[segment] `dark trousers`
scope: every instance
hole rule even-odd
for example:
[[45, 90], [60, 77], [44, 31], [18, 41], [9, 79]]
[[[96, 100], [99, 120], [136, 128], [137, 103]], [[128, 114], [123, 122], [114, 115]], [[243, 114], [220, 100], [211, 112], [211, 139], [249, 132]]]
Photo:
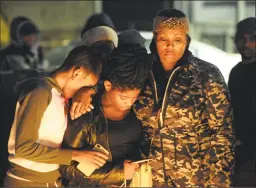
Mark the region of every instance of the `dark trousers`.
[[43, 183], [33, 182], [25, 181], [14, 178], [7, 175], [5, 177], [4, 183], [4, 187], [62, 187], [61, 179], [55, 182], [51, 183]]
[[[236, 150], [235, 161], [236, 159], [235, 165], [234, 184], [235, 187], [256, 187], [256, 166], [255, 153], [255, 149], [247, 150], [246, 151], [245, 146], [237, 146]], [[249, 153], [251, 154], [249, 157]]]

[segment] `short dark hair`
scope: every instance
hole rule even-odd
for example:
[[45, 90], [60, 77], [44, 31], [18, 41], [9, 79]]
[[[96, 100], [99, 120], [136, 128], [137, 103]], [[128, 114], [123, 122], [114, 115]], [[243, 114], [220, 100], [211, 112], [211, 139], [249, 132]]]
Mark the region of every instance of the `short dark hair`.
[[126, 44], [128, 45], [123, 45], [113, 50], [107, 62], [104, 64], [102, 78], [104, 80], [108, 80], [112, 83], [114, 88], [125, 89], [142, 89], [144, 86], [149, 74], [151, 68], [151, 64], [150, 59], [145, 48], [137, 44]]
[[100, 75], [102, 71], [102, 61], [100, 56], [98, 52], [95, 50], [87, 46], [83, 45], [76, 47], [68, 54], [68, 55], [64, 61], [64, 63], [54, 72], [61, 72], [66, 71], [72, 68], [73, 67], [79, 67], [83, 68], [88, 71], [96, 75], [96, 76], [100, 76]]

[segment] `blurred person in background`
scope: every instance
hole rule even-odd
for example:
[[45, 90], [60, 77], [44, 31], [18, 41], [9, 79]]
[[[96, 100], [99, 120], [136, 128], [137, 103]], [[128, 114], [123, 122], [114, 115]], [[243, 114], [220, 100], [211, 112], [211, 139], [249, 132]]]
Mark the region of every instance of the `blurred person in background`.
[[115, 30], [115, 27], [111, 19], [107, 14], [103, 13], [94, 13], [96, 14], [91, 15], [86, 22], [86, 23], [81, 32], [81, 42], [83, 45], [95, 47], [100, 50], [100, 51], [108, 54], [112, 52], [112, 50], [118, 46], [118, 39], [117, 34]]
[[108, 14], [102, 13], [95, 13], [86, 19], [86, 21], [81, 30], [81, 31], [79, 39], [71, 41], [67, 46], [59, 47], [56, 48], [51, 51], [47, 55], [51, 62], [51, 69], [60, 66], [64, 59], [73, 48], [82, 44], [89, 46], [93, 45], [92, 46], [97, 48], [101, 51], [108, 53], [111, 52], [114, 47], [117, 47], [118, 41], [117, 36], [114, 25], [111, 19]]
[[[103, 13], [97, 13], [92, 15], [87, 19], [86, 23], [81, 32], [81, 41], [79, 45], [83, 44], [92, 48], [98, 51], [101, 56], [103, 62], [105, 63], [110, 54], [114, 48], [118, 47], [118, 37], [113, 23], [111, 19], [107, 14]], [[93, 108], [93, 104], [91, 104], [92, 98], [95, 93], [97, 88], [83, 88], [78, 91], [72, 100], [73, 102], [70, 110], [71, 118], [72, 120], [78, 117], [75, 112], [78, 112], [78, 114], [83, 113], [83, 114], [92, 110]], [[87, 105], [81, 105], [85, 103]]]
[[32, 69], [38, 69], [43, 70], [47, 69], [49, 63], [44, 57], [43, 51], [40, 45], [40, 31], [34, 22], [28, 18], [23, 16], [19, 16], [14, 18], [11, 23], [10, 32], [11, 44], [6, 47], [0, 51], [0, 71], [18, 71]]
[[235, 179], [235, 186], [250, 187], [256, 187], [256, 118], [256, 18], [250, 17], [239, 22], [236, 27], [235, 42], [237, 49], [241, 55], [242, 61], [237, 64], [231, 71], [230, 73], [228, 85], [231, 97], [231, 101], [234, 113], [234, 123], [236, 130], [237, 147], [236, 150], [236, 166], [235, 170], [236, 174]]
[[144, 48], [145, 46], [146, 39], [143, 37], [142, 36], [139, 31], [138, 31], [134, 29], [128, 29], [130, 30], [126, 30], [122, 32], [118, 35], [118, 46], [126, 45], [129, 44], [129, 45], [132, 44], [139, 44], [140, 46]]
[[1, 145], [1, 149], [2, 153], [1, 158], [2, 167], [0, 170], [0, 184], [3, 185], [3, 179], [6, 169], [8, 165], [6, 153], [7, 153], [7, 144], [10, 128], [10, 126], [13, 121], [17, 99], [16, 93], [14, 88], [16, 83], [27, 77], [33, 77], [41, 74], [40, 71], [47, 69], [48, 65], [48, 61], [44, 57], [43, 51], [40, 45], [40, 32], [38, 28], [34, 22], [28, 18], [23, 16], [19, 16], [14, 18], [11, 23], [10, 28], [10, 33], [11, 43], [6, 47], [0, 50], [0, 110], [2, 113], [0, 114], [1, 136], [2, 140]]
[[143, 122], [143, 129], [150, 142], [150, 152], [148, 156], [155, 159], [149, 162], [152, 168], [154, 187], [231, 187], [232, 183], [232, 175], [234, 164], [235, 139], [234, 130], [232, 126], [232, 109], [230, 103], [229, 91], [222, 75], [216, 66], [194, 57], [188, 49], [190, 44], [189, 27], [189, 21], [184, 13], [176, 9], [166, 9], [158, 12], [154, 19], [153, 28], [154, 36], [150, 48], [153, 61], [153, 76], [152, 81], [148, 83], [135, 104], [134, 108], [138, 118]]

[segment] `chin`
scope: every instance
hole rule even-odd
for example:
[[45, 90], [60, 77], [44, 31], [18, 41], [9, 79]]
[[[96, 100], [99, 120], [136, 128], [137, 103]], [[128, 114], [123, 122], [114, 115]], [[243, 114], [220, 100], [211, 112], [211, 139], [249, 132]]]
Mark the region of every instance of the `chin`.
[[63, 97], [66, 99], [71, 99], [73, 97], [71, 95], [64, 93], [63, 92]]
[[125, 111], [130, 109], [132, 107], [121, 107], [119, 108], [121, 111]]

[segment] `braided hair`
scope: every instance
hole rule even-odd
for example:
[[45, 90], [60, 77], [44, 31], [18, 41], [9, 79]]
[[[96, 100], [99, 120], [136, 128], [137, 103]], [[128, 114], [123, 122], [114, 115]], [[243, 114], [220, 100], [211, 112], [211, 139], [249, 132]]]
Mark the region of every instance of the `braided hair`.
[[137, 44], [124, 44], [113, 50], [107, 62], [103, 65], [103, 69], [102, 80], [109, 80], [112, 84], [114, 88], [123, 89], [142, 89], [144, 86], [149, 73], [151, 68], [151, 64], [150, 59], [145, 48]]

